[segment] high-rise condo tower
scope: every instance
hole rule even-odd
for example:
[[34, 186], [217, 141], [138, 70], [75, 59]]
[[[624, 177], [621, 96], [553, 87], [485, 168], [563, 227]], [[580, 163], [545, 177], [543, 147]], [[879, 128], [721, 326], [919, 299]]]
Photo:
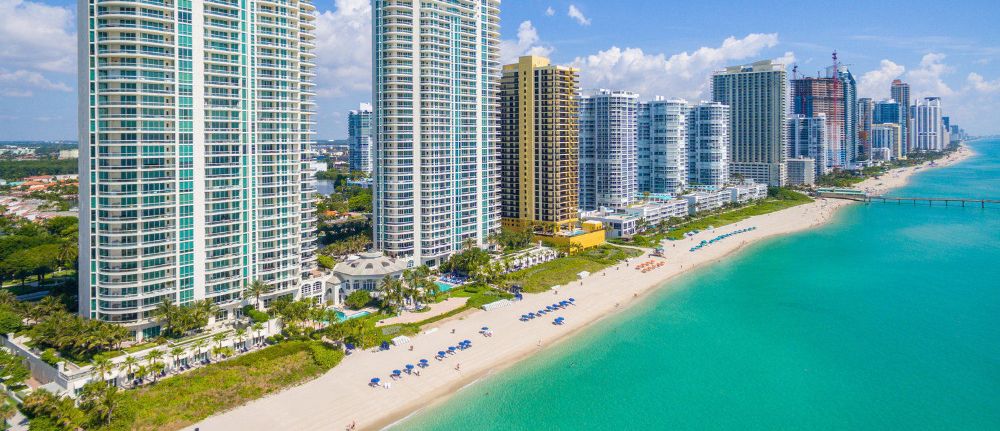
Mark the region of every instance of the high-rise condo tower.
[[499, 0], [374, 0], [372, 9], [374, 54], [373, 58], [374, 196], [373, 230], [375, 247], [391, 256], [411, 257], [415, 264], [436, 265], [466, 245], [484, 245], [489, 235], [500, 227], [498, 128], [500, 65]]
[[255, 279], [272, 286], [264, 301], [279, 295], [301, 296], [315, 265], [315, 219], [312, 163], [314, 126], [314, 48], [315, 8], [310, 0], [236, 2], [221, 0], [124, 0], [111, 2], [86, 0], [78, 2], [79, 56], [80, 228], [79, 312], [90, 318], [126, 324], [144, 336], [155, 336], [160, 330], [149, 314], [162, 301], [184, 304], [207, 298], [221, 307], [224, 318], [241, 305], [244, 286]]

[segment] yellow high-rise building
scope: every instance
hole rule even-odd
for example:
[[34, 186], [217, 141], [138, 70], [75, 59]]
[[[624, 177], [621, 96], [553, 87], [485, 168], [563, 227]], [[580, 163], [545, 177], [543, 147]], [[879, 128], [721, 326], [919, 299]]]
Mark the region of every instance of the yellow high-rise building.
[[501, 160], [501, 210], [502, 222], [505, 227], [520, 229], [532, 227], [549, 231], [572, 227], [578, 219], [578, 140], [579, 126], [577, 97], [579, 76], [579, 69], [551, 65], [548, 59], [536, 56], [523, 56], [517, 63], [504, 66], [501, 84], [500, 134]]

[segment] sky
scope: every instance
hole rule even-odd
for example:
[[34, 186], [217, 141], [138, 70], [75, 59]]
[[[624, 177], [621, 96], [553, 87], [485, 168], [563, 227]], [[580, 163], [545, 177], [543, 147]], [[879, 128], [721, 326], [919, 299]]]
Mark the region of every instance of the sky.
[[[814, 75], [832, 63], [831, 53], [836, 50], [842, 63], [848, 65], [858, 81], [860, 97], [888, 98], [890, 80], [898, 78], [910, 83], [914, 97], [940, 96], [947, 116], [973, 134], [1000, 134], [1000, 8], [994, 0], [944, 2], [939, 0], [815, 2], [751, 1], [597, 0], [504, 0], [501, 5], [502, 55], [505, 62], [524, 54], [547, 55], [555, 62], [581, 68], [581, 87], [632, 90], [649, 100], [655, 96], [680, 97], [693, 101], [707, 98], [711, 72], [726, 66], [776, 58], [790, 66], [797, 63], [800, 73]], [[0, 0], [0, 140], [76, 140], [76, 2], [67, 0]], [[346, 112], [371, 99], [371, 14], [368, 0], [315, 0], [319, 12], [317, 34], [318, 139], [333, 139], [346, 137]]]

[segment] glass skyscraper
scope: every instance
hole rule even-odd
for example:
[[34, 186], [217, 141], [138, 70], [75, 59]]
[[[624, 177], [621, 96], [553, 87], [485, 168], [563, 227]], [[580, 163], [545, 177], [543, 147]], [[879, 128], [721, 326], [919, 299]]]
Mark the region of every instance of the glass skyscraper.
[[349, 169], [352, 171], [361, 171], [367, 173], [371, 173], [372, 169], [372, 155], [371, 140], [372, 109], [370, 104], [363, 104], [359, 105], [359, 109], [350, 111], [348, 115], [348, 136], [349, 152], [348, 157]]
[[310, 170], [314, 129], [314, 47], [315, 9], [310, 0], [237, 2], [226, 0], [125, 0], [112, 2], [78, 1], [79, 56], [80, 226], [80, 313], [90, 318], [126, 324], [144, 336], [156, 335], [160, 327], [149, 318], [152, 308], [164, 301], [183, 304], [207, 298], [222, 307], [224, 318], [242, 305], [242, 290], [251, 280], [262, 280], [273, 288], [267, 299], [280, 295], [300, 296], [315, 264], [315, 222], [313, 174]]
[[614, 208], [623, 208], [635, 202], [638, 194], [637, 161], [637, 146], [638, 94], [626, 91], [614, 91], [602, 89], [582, 97], [580, 104], [579, 200], [581, 210], [592, 211], [603, 207]]
[[500, 66], [499, 0], [374, 0], [372, 9], [374, 54], [373, 83], [374, 166], [373, 173], [374, 212], [374, 245], [389, 256], [412, 257], [415, 264], [436, 265], [467, 244], [484, 245], [488, 236], [500, 228], [498, 126]]

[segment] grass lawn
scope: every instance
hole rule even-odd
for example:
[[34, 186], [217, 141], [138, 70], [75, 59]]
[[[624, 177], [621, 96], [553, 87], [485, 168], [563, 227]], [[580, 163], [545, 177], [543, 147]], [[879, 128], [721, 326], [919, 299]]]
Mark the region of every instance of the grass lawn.
[[336, 366], [342, 358], [342, 352], [317, 341], [289, 341], [229, 360], [220, 362], [129, 392], [130, 397], [123, 408], [123, 412], [107, 430], [176, 430], [192, 424], [213, 414], [231, 409], [274, 392], [296, 385], [313, 378]]
[[674, 239], [683, 239], [685, 233], [695, 230], [703, 230], [710, 226], [719, 227], [737, 222], [753, 216], [765, 214], [812, 202], [812, 198], [800, 193], [784, 190], [775, 197], [770, 197], [758, 202], [735, 210], [709, 216], [689, 222], [664, 235], [665, 238]]
[[605, 245], [574, 255], [560, 258], [510, 274], [510, 280], [522, 286], [525, 292], [532, 293], [542, 292], [548, 290], [553, 286], [566, 284], [578, 279], [577, 274], [582, 271], [595, 272], [615, 264], [627, 258], [639, 256], [642, 252], [635, 249]]

